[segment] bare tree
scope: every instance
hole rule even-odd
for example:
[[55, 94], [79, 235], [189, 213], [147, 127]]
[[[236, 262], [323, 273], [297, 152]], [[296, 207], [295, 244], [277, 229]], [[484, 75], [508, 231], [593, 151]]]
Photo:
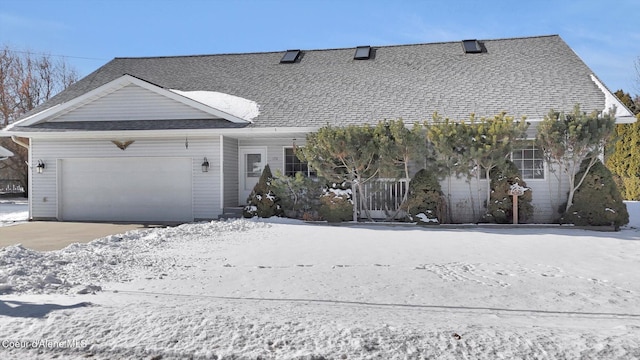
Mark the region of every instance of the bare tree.
[[[5, 127], [67, 87], [76, 81], [78, 77], [77, 71], [62, 58], [54, 60], [51, 55], [17, 51], [5, 46], [0, 51], [0, 127]], [[27, 190], [28, 182], [28, 169], [26, 163], [28, 159], [28, 153], [26, 149], [7, 138], [0, 138], [0, 145], [12, 151], [16, 155], [0, 163], [0, 179], [6, 179], [19, 180], [22, 186]], [[24, 143], [28, 143], [28, 139], [20, 139]]]

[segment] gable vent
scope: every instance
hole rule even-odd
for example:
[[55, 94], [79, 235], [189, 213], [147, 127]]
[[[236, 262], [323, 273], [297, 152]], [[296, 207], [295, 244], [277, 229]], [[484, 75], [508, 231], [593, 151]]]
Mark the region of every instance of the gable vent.
[[280, 61], [280, 63], [293, 63], [297, 61], [301, 52], [300, 50], [287, 50], [285, 54], [283, 56]]
[[371, 56], [371, 47], [369, 46], [358, 46], [356, 49], [354, 56], [354, 60], [365, 60], [370, 58]]
[[462, 43], [465, 53], [481, 53], [482, 51], [482, 47], [478, 41], [474, 39], [472, 40], [463, 40]]

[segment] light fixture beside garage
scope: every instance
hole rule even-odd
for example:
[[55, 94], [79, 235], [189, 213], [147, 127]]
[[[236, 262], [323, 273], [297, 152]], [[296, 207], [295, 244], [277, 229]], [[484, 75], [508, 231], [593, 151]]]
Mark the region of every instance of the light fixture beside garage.
[[204, 156], [204, 160], [201, 166], [202, 166], [202, 172], [208, 172], [209, 170], [210, 165], [207, 158], [205, 157]]
[[38, 160], [38, 164], [36, 166], [37, 171], [39, 174], [43, 173], [43, 171], [45, 168], [45, 164], [42, 160]]

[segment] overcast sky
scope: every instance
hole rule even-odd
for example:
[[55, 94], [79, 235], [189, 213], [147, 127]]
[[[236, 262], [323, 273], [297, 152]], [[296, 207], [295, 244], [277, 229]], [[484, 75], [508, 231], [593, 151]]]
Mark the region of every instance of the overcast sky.
[[0, 44], [21, 51], [27, 50], [65, 56], [83, 77], [115, 57], [126, 57], [280, 51], [292, 48], [307, 50], [313, 49], [454, 41], [466, 39], [490, 39], [559, 34], [612, 91], [621, 89], [632, 94], [640, 94], [640, 84], [634, 63], [640, 55], [640, 28], [639, 24], [640, 0], [550, 0], [508, 1], [480, 0], [476, 1], [340, 0], [263, 0], [152, 0], [0, 0]]

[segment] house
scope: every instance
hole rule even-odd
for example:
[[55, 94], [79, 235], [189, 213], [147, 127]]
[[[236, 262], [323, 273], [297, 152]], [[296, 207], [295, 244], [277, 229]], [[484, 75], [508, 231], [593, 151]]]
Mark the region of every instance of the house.
[[[488, 117], [504, 111], [515, 117], [526, 116], [535, 135], [535, 124], [551, 109], [570, 111], [576, 103], [585, 111], [603, 111], [615, 106], [617, 122], [634, 122], [632, 115], [558, 35], [533, 37], [389, 46], [361, 46], [353, 48], [191, 56], [115, 58], [2, 131], [3, 136], [30, 138], [29, 160], [30, 166], [29, 210], [31, 219], [106, 221], [188, 221], [217, 218], [225, 208], [243, 205], [265, 164], [289, 174], [306, 167], [293, 154], [293, 146], [303, 146], [306, 134], [326, 125], [375, 123], [384, 119], [402, 119], [407, 123], [429, 119], [435, 111], [452, 119], [467, 119], [471, 113]], [[513, 157], [534, 193], [535, 221], [547, 221], [553, 214], [549, 204], [555, 195], [553, 180], [534, 145], [517, 151]], [[451, 194], [460, 221], [469, 220], [469, 185], [456, 179]]]

